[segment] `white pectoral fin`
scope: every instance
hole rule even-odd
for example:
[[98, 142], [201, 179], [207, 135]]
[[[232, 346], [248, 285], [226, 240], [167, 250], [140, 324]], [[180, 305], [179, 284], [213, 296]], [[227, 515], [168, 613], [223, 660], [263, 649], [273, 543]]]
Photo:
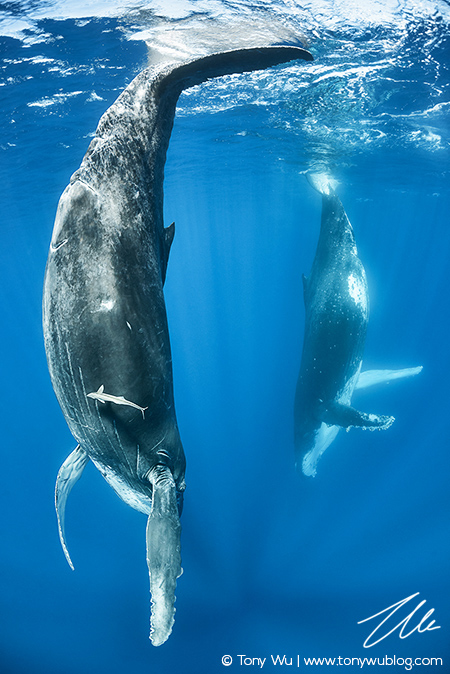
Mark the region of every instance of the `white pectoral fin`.
[[397, 370], [370, 370], [360, 373], [358, 380], [355, 387], [355, 390], [366, 388], [381, 383], [388, 383], [394, 380], [415, 376], [421, 372], [423, 368], [422, 366], [412, 368], [408, 368]]
[[65, 532], [65, 510], [67, 499], [75, 483], [79, 480], [86, 465], [89, 460], [88, 454], [78, 445], [75, 450], [68, 456], [62, 465], [58, 473], [55, 490], [55, 504], [58, 521], [58, 526], [60, 541], [67, 561], [72, 569], [74, 569], [68, 550], [66, 543]]
[[181, 532], [174, 479], [168, 468], [160, 466], [153, 470], [149, 477], [153, 486], [152, 509], [148, 519], [146, 536], [147, 540], [147, 561], [150, 579], [150, 589], [152, 602], [150, 638], [153, 645], [158, 646], [165, 642], [171, 633], [174, 622], [176, 579], [182, 574], [181, 561], [181, 545], [180, 540]]
[[315, 477], [317, 470], [317, 464], [324, 451], [329, 447], [336, 437], [341, 427], [334, 425], [328, 425], [323, 422], [315, 435], [313, 447], [305, 455], [302, 460], [301, 467], [303, 474], [309, 477]]

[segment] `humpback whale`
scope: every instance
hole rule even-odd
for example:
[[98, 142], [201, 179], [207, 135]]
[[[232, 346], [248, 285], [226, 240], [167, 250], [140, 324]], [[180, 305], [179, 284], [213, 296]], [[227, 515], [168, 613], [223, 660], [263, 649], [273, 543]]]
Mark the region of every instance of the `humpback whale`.
[[353, 391], [380, 383], [416, 375], [422, 370], [421, 366], [399, 370], [375, 370], [361, 371], [369, 314], [369, 298], [365, 270], [359, 258], [352, 227], [334, 188], [334, 181], [324, 174], [308, 175], [309, 182], [322, 196], [322, 212], [320, 234], [311, 272], [308, 278], [303, 275], [303, 287], [305, 310], [305, 325], [302, 356], [295, 397], [294, 420], [294, 436], [297, 470], [310, 478], [316, 475], [318, 460], [333, 441], [341, 428], [357, 427], [370, 430], [387, 430], [394, 421], [394, 417], [361, 412], [351, 406]]
[[181, 575], [180, 521], [185, 485], [185, 458], [175, 413], [171, 353], [163, 289], [175, 225], [163, 226], [163, 184], [164, 166], [178, 98], [182, 90], [221, 75], [258, 70], [299, 59], [312, 60], [311, 54], [297, 46], [275, 46], [222, 52], [181, 64], [149, 67], [138, 75], [104, 114], [79, 168], [73, 175], [59, 202], [46, 267], [43, 296], [43, 325], [46, 354], [52, 384], [63, 413], [77, 446], [60, 467], [56, 484], [55, 497], [60, 539], [67, 560], [73, 569], [65, 537], [65, 508], [68, 495], [90, 459], [125, 503], [148, 515], [146, 538], [152, 604], [150, 638], [155, 647], [166, 641], [173, 627], [176, 579]]

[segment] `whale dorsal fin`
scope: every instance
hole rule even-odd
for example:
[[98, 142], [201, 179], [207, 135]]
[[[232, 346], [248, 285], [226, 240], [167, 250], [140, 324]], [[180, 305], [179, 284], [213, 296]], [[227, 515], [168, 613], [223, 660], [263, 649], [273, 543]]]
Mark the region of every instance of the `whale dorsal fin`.
[[162, 267], [162, 280], [164, 285], [165, 280], [167, 267], [168, 263], [169, 255], [175, 232], [175, 222], [172, 222], [171, 225], [164, 229], [164, 243], [163, 241], [164, 249], [164, 263]]
[[384, 430], [390, 427], [394, 421], [394, 417], [364, 413], [357, 410], [351, 406], [336, 402], [331, 403], [323, 406], [320, 413], [320, 420], [330, 426], [339, 426], [344, 428], [359, 427], [363, 429], [375, 429]]
[[164, 230], [165, 243], [167, 255], [167, 260], [169, 255], [169, 254], [172, 243], [174, 238], [175, 230], [175, 222], [172, 222], [170, 226], [166, 227]]
[[89, 460], [88, 454], [78, 445], [74, 451], [69, 455], [63, 463], [58, 473], [55, 490], [55, 504], [58, 521], [58, 528], [61, 545], [68, 563], [73, 570], [74, 568], [67, 547], [65, 535], [65, 508], [68, 497], [75, 483], [79, 480], [86, 465]]
[[309, 295], [309, 281], [308, 277], [303, 274], [302, 275], [303, 291], [303, 295], [305, 304], [306, 304], [308, 295]]

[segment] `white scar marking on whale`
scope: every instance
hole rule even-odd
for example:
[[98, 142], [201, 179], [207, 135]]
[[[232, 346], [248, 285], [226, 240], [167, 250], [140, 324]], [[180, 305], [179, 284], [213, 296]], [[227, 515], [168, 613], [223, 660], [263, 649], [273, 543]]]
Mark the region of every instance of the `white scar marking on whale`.
[[132, 402], [127, 400], [122, 396], [117, 396], [105, 393], [104, 392], [104, 385], [101, 385], [97, 391], [89, 393], [86, 396], [102, 403], [110, 402], [119, 405], [123, 405], [132, 407], [141, 411], [143, 419], [145, 418], [144, 413], [148, 407], [142, 407]]
[[110, 299], [108, 300], [104, 300], [101, 302], [100, 309], [102, 311], [109, 311], [113, 308], [115, 304], [114, 300]]
[[348, 278], [348, 283], [349, 293], [356, 305], [366, 306], [366, 295], [364, 285], [351, 273]]
[[68, 242], [68, 239], [64, 239], [64, 240], [60, 242], [55, 245], [54, 246], [52, 242], [50, 245], [50, 248], [52, 252], [55, 252], [63, 246]]
[[91, 313], [105, 312], [109, 312], [113, 309], [115, 305], [115, 301], [112, 299], [106, 299], [102, 300], [98, 308], [98, 309], [92, 311]]

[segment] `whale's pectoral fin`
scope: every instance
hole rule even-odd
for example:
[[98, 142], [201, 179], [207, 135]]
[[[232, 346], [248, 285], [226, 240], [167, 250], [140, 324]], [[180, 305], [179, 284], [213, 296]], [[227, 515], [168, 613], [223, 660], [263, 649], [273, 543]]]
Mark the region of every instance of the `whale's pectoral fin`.
[[176, 579], [182, 574], [180, 544], [181, 527], [179, 519], [175, 481], [168, 467], [158, 466], [149, 474], [149, 479], [153, 486], [152, 509], [148, 519], [147, 528], [147, 562], [149, 570], [152, 606], [150, 638], [154, 646], [159, 646], [167, 640], [174, 624]]
[[339, 426], [344, 428], [359, 427], [363, 429], [376, 430], [384, 430], [390, 427], [394, 421], [394, 417], [381, 415], [369, 414], [361, 412], [350, 406], [335, 402], [323, 407], [320, 414], [320, 420], [331, 426]]
[[394, 380], [414, 376], [420, 373], [424, 367], [421, 366], [412, 368], [408, 368], [397, 370], [370, 370], [360, 373], [355, 389], [362, 389], [381, 383], [388, 383]]
[[88, 454], [78, 445], [75, 450], [66, 458], [59, 471], [57, 477], [55, 492], [55, 504], [58, 521], [58, 526], [60, 541], [66, 558], [71, 568], [74, 569], [68, 550], [65, 537], [65, 508], [68, 497], [75, 483], [79, 480], [84, 469], [89, 459]]

